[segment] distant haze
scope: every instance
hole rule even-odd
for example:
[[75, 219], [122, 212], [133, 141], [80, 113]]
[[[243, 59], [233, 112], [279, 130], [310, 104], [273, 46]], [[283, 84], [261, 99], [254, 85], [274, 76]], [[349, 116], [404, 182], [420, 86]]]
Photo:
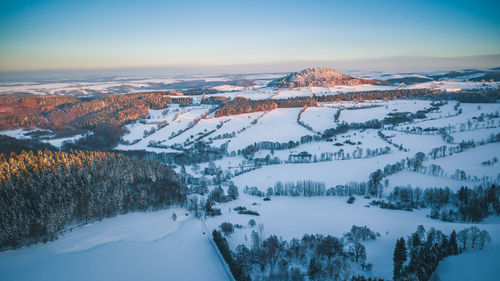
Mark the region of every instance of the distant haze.
[[0, 4], [0, 72], [23, 71], [70, 69], [76, 70], [130, 68], [166, 69], [168, 73], [203, 72], [232, 72], [293, 71], [307, 66], [322, 65], [341, 69], [419, 70], [498, 66], [498, 56], [493, 60], [480, 56], [500, 54], [500, 1], [484, 0], [473, 1], [455, 0], [412, 1], [384, 0], [377, 1], [359, 0], [344, 1], [304, 0], [249, 1], [155, 0], [134, 1], [100, 0], [73, 1], [59, 0], [2, 0]]
[[374, 59], [326, 61], [295, 61], [268, 63], [221, 65], [203, 65], [181, 66], [116, 68], [104, 69], [43, 70], [33, 71], [0, 72], [0, 81], [46, 80], [75, 79], [100, 79], [114, 77], [160, 77], [177, 76], [181, 79], [183, 75], [209, 75], [290, 72], [296, 72], [308, 67], [323, 66], [333, 68], [343, 72], [356, 71], [406, 72], [423, 72], [457, 70], [470, 68], [489, 69], [500, 66], [500, 55], [486, 55], [484, 56], [477, 56], [446, 58], [418, 57], [394, 57]]

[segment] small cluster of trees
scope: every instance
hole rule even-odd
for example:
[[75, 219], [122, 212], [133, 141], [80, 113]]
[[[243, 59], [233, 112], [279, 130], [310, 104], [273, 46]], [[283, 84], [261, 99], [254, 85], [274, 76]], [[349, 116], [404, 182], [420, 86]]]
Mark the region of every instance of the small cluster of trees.
[[380, 236], [380, 234], [376, 233], [368, 228], [367, 226], [359, 226], [353, 225], [351, 229], [348, 233], [344, 234], [344, 239], [351, 243], [362, 241], [366, 241], [375, 240], [377, 236]]
[[[371, 231], [365, 227], [353, 227], [356, 233], [348, 232], [350, 240], [344, 238], [340, 239], [329, 235], [305, 235], [300, 239], [293, 239], [287, 242], [273, 235], [265, 239], [262, 236], [262, 232], [252, 231], [250, 240], [251, 246], [250, 248], [243, 244], [237, 246], [235, 252], [231, 251], [227, 245], [227, 241], [219, 231], [214, 230], [213, 237], [236, 280], [249, 280], [253, 279], [274, 280], [306, 280], [306, 276], [311, 280], [345, 280], [351, 278], [351, 264], [356, 263], [366, 270], [370, 270], [372, 265], [366, 264], [366, 249], [359, 241], [371, 239]], [[354, 276], [352, 280], [364, 280]], [[230, 231], [231, 226], [223, 226]], [[306, 273], [301, 269], [307, 267]]]
[[478, 222], [492, 214], [500, 214], [500, 188], [493, 185], [485, 189], [480, 186], [473, 189], [470, 189], [466, 187], [461, 187], [459, 191], [451, 195], [451, 200], [454, 204], [455, 208], [441, 207], [445, 204], [439, 205], [431, 210], [431, 218], [438, 218], [444, 221], [453, 221], [470, 222]]
[[414, 208], [420, 208], [431, 207], [431, 212], [430, 217], [436, 219], [453, 222], [479, 222], [484, 218], [492, 214], [500, 214], [500, 188], [493, 184], [489, 187], [485, 188], [479, 186], [472, 189], [463, 186], [456, 192], [452, 192], [448, 187], [444, 188], [428, 188], [422, 191], [420, 188], [402, 187], [395, 187], [388, 197], [389, 202], [387, 203], [380, 201], [375, 204], [385, 208], [410, 210]]
[[274, 186], [274, 188], [268, 188], [267, 192], [267, 196], [321, 196], [325, 195], [326, 189], [325, 183], [316, 181], [308, 180], [304, 180], [302, 181], [292, 182], [288, 182], [282, 183], [281, 181], [277, 181]]
[[440, 231], [433, 228], [426, 232], [424, 227], [420, 225], [415, 233], [411, 234], [406, 243], [403, 237], [397, 240], [393, 257], [393, 280], [397, 281], [402, 280], [428, 280], [436, 270], [439, 263], [445, 257], [462, 253], [468, 247], [482, 249], [491, 239], [488, 232], [480, 230], [475, 226], [462, 230], [457, 234], [454, 230], [448, 237]]
[[273, 188], [269, 187], [265, 193], [254, 186], [252, 187], [245, 186], [243, 191], [248, 194], [261, 197], [274, 195], [277, 196], [345, 196], [358, 195], [362, 196], [366, 195], [367, 189], [367, 183], [363, 182], [350, 182], [344, 185], [338, 185], [328, 188], [327, 189], [324, 182], [320, 182], [308, 180], [295, 182], [288, 182], [284, 183], [280, 181], [276, 182]]
[[327, 195], [326, 190], [325, 183], [316, 181], [308, 180], [301, 181], [293, 182], [288, 182], [284, 183], [280, 181], [275, 182], [274, 188], [269, 187], [266, 193], [262, 192], [256, 187], [249, 187], [247, 186], [244, 188], [244, 192], [251, 195], [263, 197], [264, 195], [271, 196], [322, 196]]
[[188, 148], [184, 148], [181, 144], [176, 144], [168, 146], [154, 143], [155, 144], [149, 144], [150, 147], [167, 148], [178, 150], [180, 152], [172, 153], [150, 153], [142, 151], [121, 151], [122, 153], [133, 154], [142, 157], [146, 156], [149, 158], [154, 158], [169, 164], [186, 165], [192, 165], [194, 164], [208, 162], [220, 159], [225, 155], [225, 148], [212, 147], [202, 140], [200, 141], [194, 142], [192, 146]]
[[[227, 202], [232, 200], [236, 200], [239, 196], [238, 188], [234, 184], [230, 183], [227, 189], [227, 196], [224, 191], [220, 185], [215, 186], [209, 193], [206, 199], [195, 194], [190, 195], [188, 199], [187, 210], [194, 212], [195, 217], [210, 216], [216, 216], [221, 215], [220, 209], [213, 207], [217, 203]], [[208, 192], [208, 188], [204, 182], [190, 189], [191, 193], [197, 193], [202, 195], [206, 192]]]
[[223, 202], [227, 202], [232, 200], [236, 200], [239, 196], [238, 188], [233, 184], [230, 184], [227, 191], [227, 195], [224, 194], [224, 191], [221, 186], [217, 186], [209, 193], [208, 198], [214, 202], [219, 202], [217, 203]]
[[238, 212], [238, 214], [250, 215], [259, 216], [261, 215], [257, 212], [252, 210], [250, 210], [243, 206], [238, 206], [232, 209]]
[[16, 247], [22, 244], [37, 243], [40, 239], [53, 240], [60, 231], [73, 222], [85, 222], [135, 210], [159, 209], [174, 204], [183, 204], [186, 198], [186, 189], [180, 185], [176, 175], [169, 167], [156, 162], [133, 159], [119, 154], [93, 151], [75, 151], [65, 152], [44, 150], [36, 152], [24, 152], [8, 157], [0, 155], [0, 225], [2, 229], [0, 233], [0, 248], [9, 247]]
[[416, 113], [406, 112], [392, 112], [388, 114], [388, 117], [384, 118], [383, 122], [386, 124], [397, 125], [401, 123], [411, 122], [415, 119], [422, 119], [426, 118], [426, 114], [430, 113], [430, 112], [439, 110], [440, 105], [441, 106], [445, 104], [438, 103], [440, 104], [434, 104], [430, 107], [426, 109], [422, 110], [418, 110]]
[[367, 189], [367, 183], [365, 182], [349, 182], [349, 183], [342, 185], [337, 185], [334, 187], [327, 188], [326, 195], [333, 196], [346, 196], [357, 195], [362, 196], [366, 195]]

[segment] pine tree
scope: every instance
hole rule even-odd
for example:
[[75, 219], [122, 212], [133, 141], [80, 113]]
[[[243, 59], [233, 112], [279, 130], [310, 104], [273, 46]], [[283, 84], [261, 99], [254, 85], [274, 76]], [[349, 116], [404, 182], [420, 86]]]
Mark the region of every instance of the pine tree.
[[239, 196], [238, 189], [235, 185], [230, 185], [227, 192], [228, 194], [228, 198], [229, 196], [232, 200], [236, 200]]
[[393, 261], [394, 265], [393, 276], [393, 280], [399, 280], [401, 273], [401, 272], [403, 265], [407, 258], [407, 254], [406, 245], [404, 238], [401, 237], [401, 238], [397, 240], [394, 252]]
[[309, 263], [308, 270], [308, 275], [310, 280], [315, 280], [319, 279], [319, 277], [321, 270], [321, 265], [318, 260], [314, 257], [312, 257]]
[[457, 255], [458, 253], [458, 249], [457, 238], [456, 231], [455, 233], [454, 229], [450, 235], [449, 246], [450, 250], [449, 254], [452, 255]]

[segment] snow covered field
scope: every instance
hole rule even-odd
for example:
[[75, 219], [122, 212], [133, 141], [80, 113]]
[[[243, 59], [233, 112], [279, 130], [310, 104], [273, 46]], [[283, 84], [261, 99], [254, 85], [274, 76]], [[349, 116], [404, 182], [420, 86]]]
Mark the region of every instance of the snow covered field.
[[296, 121], [300, 108], [285, 108], [283, 109], [275, 109], [263, 116], [255, 125], [250, 127], [230, 141], [228, 151], [233, 151], [244, 148], [249, 145], [262, 141], [279, 142], [297, 141], [303, 136], [312, 134], [311, 132], [299, 125]]
[[[319, 233], [326, 235], [330, 234], [339, 237], [350, 230], [352, 225], [367, 226], [374, 231], [378, 232], [382, 235], [373, 241], [365, 242], [367, 254], [367, 261], [374, 265], [373, 275], [390, 280], [392, 276], [392, 254], [395, 240], [413, 233], [418, 225], [422, 225], [427, 229], [433, 227], [449, 234], [453, 229], [458, 231], [470, 226], [468, 224], [448, 223], [430, 219], [426, 215], [430, 210], [424, 209], [411, 212], [386, 210], [374, 207], [365, 207], [369, 201], [359, 197], [354, 204], [349, 205], [345, 203], [347, 197], [302, 197], [298, 198], [288, 197], [272, 197], [272, 201], [264, 201], [260, 198], [243, 194], [239, 200], [232, 202], [223, 208], [224, 215], [206, 221], [209, 226], [216, 228], [225, 220], [245, 226], [241, 230], [237, 230], [230, 236], [229, 241], [232, 247], [242, 244], [250, 245], [250, 235], [252, 231], [257, 231], [257, 227], [248, 227], [248, 221], [253, 218], [257, 224], [264, 224], [264, 236], [275, 235], [284, 239], [300, 238], [305, 234]], [[456, 267], [454, 259], [459, 258], [463, 260], [469, 255], [477, 255], [482, 262], [481, 270], [499, 273], [497, 262], [500, 258], [500, 240], [494, 238], [500, 236], [500, 225], [498, 220], [488, 220], [476, 226], [489, 231], [495, 242], [487, 247], [491, 250], [482, 257], [483, 252], [478, 250], [456, 257], [452, 257], [448, 263], [454, 266], [443, 265], [442, 280], [471, 280], [466, 278], [470, 273], [458, 279], [452, 279], [465, 270]], [[260, 216], [241, 215], [230, 209], [236, 206], [243, 206], [258, 212]]]
[[484, 162], [492, 159], [495, 157], [500, 159], [500, 142], [477, 147], [461, 153], [455, 154], [451, 156], [428, 161], [428, 164], [436, 164], [442, 166], [447, 173], [451, 176], [457, 169], [464, 170], [469, 175], [481, 179], [485, 177], [496, 180], [500, 180], [500, 166], [499, 164], [487, 166], [481, 164]]
[[329, 187], [346, 184], [350, 182], [363, 182], [367, 181], [370, 174], [378, 167], [383, 167], [388, 164], [392, 164], [395, 159], [399, 159], [410, 155], [407, 153], [398, 152], [394, 155], [390, 154], [365, 159], [343, 160], [313, 163], [307, 164], [284, 164], [265, 166], [254, 171], [242, 174], [232, 179], [237, 186], [241, 189], [247, 186], [257, 186], [260, 190], [265, 191], [268, 187], [272, 187], [277, 181], [286, 182], [294, 182], [304, 180], [311, 180], [323, 182]]
[[[431, 106], [429, 101], [409, 100], [411, 101], [393, 101], [381, 102], [361, 103], [357, 105], [353, 106], [346, 105], [346, 110], [342, 110], [340, 116], [339, 121], [349, 123], [360, 123], [368, 121], [374, 119], [381, 120], [388, 116], [389, 113], [394, 112], [409, 112], [414, 113], [420, 110], [428, 108]], [[364, 108], [362, 106], [373, 106], [375, 107]]]
[[410, 186], [414, 188], [421, 188], [421, 189], [437, 187], [438, 188], [444, 188], [448, 187], [453, 191], [457, 191], [460, 187], [465, 186], [471, 186], [470, 182], [451, 179], [452, 178], [441, 177], [424, 174], [408, 171], [402, 171], [387, 177], [388, 183], [389, 183], [388, 187], [384, 189], [384, 193], [390, 193], [395, 186], [403, 187]]
[[384, 130], [383, 132], [386, 136], [390, 137], [390, 140], [395, 144], [401, 145], [405, 148], [414, 153], [420, 152], [429, 153], [432, 149], [446, 144], [446, 142], [442, 140], [441, 136], [437, 135], [431, 135], [411, 134], [395, 131]]
[[[184, 215], [187, 211], [178, 208], [155, 212], [133, 213], [97, 222], [74, 230], [63, 235], [57, 240], [46, 245], [40, 245], [25, 249], [0, 253], [0, 279], [5, 281], [40, 280], [184, 280], [226, 280], [224, 271], [202, 229], [201, 223], [195, 219]], [[175, 211], [179, 218], [174, 222], [171, 217]]]
[[[463, 111], [459, 114], [454, 116], [444, 118], [440, 118], [433, 120], [429, 120], [421, 122], [417, 122], [411, 125], [403, 125], [399, 127], [411, 127], [409, 128], [419, 127], [424, 129], [433, 127], [440, 128], [453, 127], [455, 131], [460, 131], [473, 129], [477, 129], [476, 126], [480, 128], [486, 127], [488, 121], [475, 122], [474, 119], [478, 117], [482, 114], [498, 114], [500, 111], [500, 104], [498, 103], [486, 104], [468, 103], [462, 103], [459, 108]], [[498, 117], [497, 120], [493, 120], [491, 126], [498, 126]]]
[[[250, 245], [250, 235], [262, 223], [265, 236], [276, 235], [286, 240], [300, 238], [305, 234], [329, 234], [340, 237], [354, 225], [366, 226], [382, 235], [374, 241], [364, 242], [369, 263], [373, 263], [373, 271], [365, 274], [390, 280], [392, 276], [392, 256], [396, 239], [410, 235], [421, 224], [427, 229], [434, 227], [448, 234], [453, 230], [459, 231], [472, 225], [488, 231], [493, 239], [483, 250], [469, 250], [458, 256], [447, 257], [440, 264], [437, 272], [443, 281], [472, 280], [478, 271], [482, 271], [484, 280], [497, 280], [500, 273], [500, 219], [495, 214], [476, 224], [446, 222], [429, 218], [430, 208], [416, 209], [409, 211], [383, 209], [369, 204], [375, 198], [365, 199], [364, 195], [357, 195], [354, 204], [346, 204], [347, 197], [302, 197], [270, 196], [270, 201], [244, 193], [245, 187], [254, 187], [264, 192], [278, 182], [287, 183], [307, 180], [324, 183], [326, 188], [353, 183], [367, 183], [372, 173], [393, 164], [406, 162], [420, 152], [426, 155], [420, 172], [407, 168], [384, 177], [382, 196], [387, 196], [395, 187], [446, 188], [456, 192], [463, 186], [469, 187], [500, 182], [500, 144], [495, 138], [500, 132], [500, 103], [460, 103], [452, 101], [439, 105], [439, 109], [425, 114], [425, 118], [418, 118], [395, 125], [357, 129], [322, 138], [323, 132], [342, 124], [363, 123], [374, 119], [383, 120], [395, 113], [416, 113], [435, 105], [429, 100], [400, 99], [356, 102], [331, 102], [309, 107], [298, 117], [302, 108], [279, 108], [266, 112], [258, 112], [214, 118], [217, 105], [194, 104], [180, 107], [175, 104], [162, 109], [152, 110], [141, 120], [125, 125], [126, 132], [116, 149], [174, 153], [184, 156], [193, 150], [198, 142], [213, 150], [212, 160], [194, 164], [174, 162], [176, 172], [185, 173], [189, 187], [195, 187], [193, 182], [203, 182], [211, 190], [220, 185], [225, 191], [232, 181], [239, 189], [239, 199], [213, 206], [221, 209], [222, 215], [207, 219], [208, 231], [217, 230], [223, 221], [243, 226], [227, 238], [233, 251], [238, 244]], [[60, 236], [58, 240], [19, 250], [0, 252], [0, 280], [226, 280], [226, 275], [208, 240], [211, 233], [203, 233], [202, 224], [187, 209], [179, 207], [156, 212], [131, 213], [76, 228]], [[189, 81], [219, 82], [207, 96], [242, 97], [253, 99], [275, 99], [358, 91], [425, 88], [443, 90], [498, 88], [498, 83], [471, 82], [445, 79], [437, 81], [397, 86], [364, 85], [325, 88], [317, 87], [279, 90], [265, 86], [277, 74], [268, 76], [250, 75], [243, 77], [256, 79], [254, 86], [237, 86], [228, 82], [232, 77], [187, 77]], [[107, 92], [126, 83], [138, 91], [155, 83], [162, 84], [180, 82], [181, 78], [112, 81], [98, 85], [93, 82], [57, 83], [0, 84], [0, 94], [25, 90], [40, 94], [55, 94], [77, 90], [90, 95], [95, 91]], [[399, 74], [365, 73], [368, 78], [397, 78], [410, 77], [428, 78], [431, 74]], [[30, 138], [31, 131], [18, 129], [0, 132], [19, 139]], [[271, 149], [267, 147], [244, 153], [243, 149], [262, 142], [280, 143]], [[66, 141], [74, 141], [84, 135], [63, 138], [41, 139], [59, 147]], [[259, 216], [242, 215], [232, 209], [239, 205], [258, 212]], [[449, 153], [452, 149], [467, 141], [474, 141], [475, 147]], [[430, 152], [441, 147], [447, 153], [443, 156], [430, 157]], [[433, 176], [429, 171], [438, 164], [442, 169]], [[442, 127], [452, 138], [447, 138], [438, 131]], [[249, 219], [255, 219], [257, 226], [248, 226]], [[171, 219], [174, 211], [178, 220]], [[334, 117], [341, 109], [336, 123]]]

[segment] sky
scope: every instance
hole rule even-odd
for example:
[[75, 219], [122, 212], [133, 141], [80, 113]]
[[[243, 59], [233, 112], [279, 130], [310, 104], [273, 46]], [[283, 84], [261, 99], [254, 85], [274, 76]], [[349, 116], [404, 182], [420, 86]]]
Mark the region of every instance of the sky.
[[[425, 58], [447, 58], [452, 65], [453, 58], [469, 57], [470, 67], [476, 67], [473, 57], [500, 54], [500, 1], [439, 1], [383, 1], [314, 1], [258, 1], [195, 1], [189, 0], [137, 1], [76, 0], [72, 1], [0, 0], [0, 72], [70, 69], [103, 69], [141, 67], [205, 68], [236, 65], [269, 66], [289, 65], [295, 62], [354, 62], [367, 61], [372, 68], [386, 59], [405, 58], [408, 66]], [[495, 61], [482, 59], [483, 63], [499, 66], [498, 55]], [[388, 67], [383, 62], [379, 67]]]

